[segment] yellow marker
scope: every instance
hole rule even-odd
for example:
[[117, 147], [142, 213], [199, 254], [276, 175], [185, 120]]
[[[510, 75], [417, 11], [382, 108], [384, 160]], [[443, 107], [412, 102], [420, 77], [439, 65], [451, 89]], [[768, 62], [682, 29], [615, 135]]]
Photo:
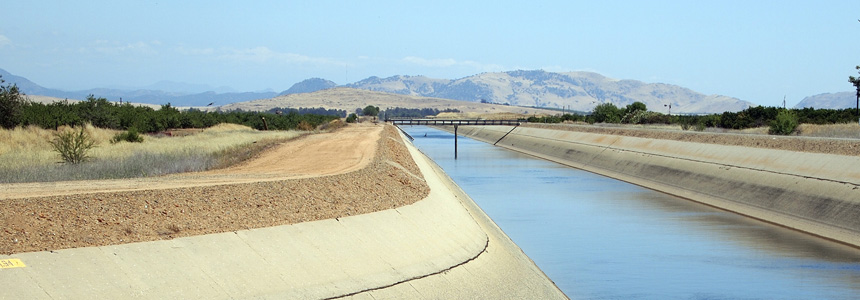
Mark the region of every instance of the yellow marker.
[[15, 268], [26, 267], [26, 265], [19, 259], [0, 259], [0, 269], [5, 268]]

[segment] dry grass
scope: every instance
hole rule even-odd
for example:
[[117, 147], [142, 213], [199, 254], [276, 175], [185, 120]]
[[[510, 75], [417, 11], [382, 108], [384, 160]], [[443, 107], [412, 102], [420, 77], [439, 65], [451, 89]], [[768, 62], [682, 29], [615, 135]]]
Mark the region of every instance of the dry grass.
[[[377, 106], [384, 110], [392, 107], [415, 108], [457, 109], [463, 112], [469, 112], [485, 114], [504, 112], [508, 113], [539, 114], [557, 114], [555, 111], [542, 109], [481, 103], [426, 97], [393, 94], [349, 88], [333, 88], [310, 93], [291, 94], [280, 97], [228, 104], [219, 108], [223, 110], [241, 109], [247, 111], [263, 111], [278, 107], [321, 107], [329, 109], [341, 109], [350, 112], [354, 112], [356, 108], [363, 108], [369, 105]], [[203, 110], [214, 110], [218, 107], [208, 107]]]
[[[56, 131], [32, 127], [9, 130], [0, 130], [0, 182], [21, 182], [138, 177], [180, 172], [205, 170], [239, 161], [232, 157], [239, 153], [246, 153], [246, 157], [277, 142], [297, 137], [307, 133], [295, 131], [257, 131], [245, 126], [230, 124], [221, 124], [194, 134], [179, 137], [157, 136], [146, 136], [143, 143], [134, 143], [122, 142], [113, 144], [108, 141], [120, 131], [100, 129], [87, 125], [86, 129], [96, 142], [96, 147], [90, 152], [91, 162], [73, 167], [58, 164], [59, 156], [52, 150], [48, 141], [52, 139]], [[255, 148], [258, 150], [246, 150], [242, 148]]]
[[860, 138], [860, 124], [856, 123], [849, 123], [845, 124], [818, 125], [812, 124], [802, 124], [798, 127], [799, 135], [803, 136], [818, 137], [841, 138]]

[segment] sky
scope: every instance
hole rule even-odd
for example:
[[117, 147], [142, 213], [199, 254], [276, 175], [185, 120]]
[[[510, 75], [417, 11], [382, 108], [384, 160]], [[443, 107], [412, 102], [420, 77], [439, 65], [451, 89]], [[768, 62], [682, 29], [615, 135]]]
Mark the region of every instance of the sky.
[[848, 79], [860, 61], [860, 0], [812, 1], [466, 1], [326, 1], [33, 1], [4, 2], [0, 28], [0, 68], [49, 88], [80, 90], [102, 87], [141, 87], [164, 80], [231, 88], [238, 91], [285, 90], [304, 79], [319, 77], [345, 85], [371, 76], [422, 75], [435, 78], [456, 79], [484, 72], [540, 69], [553, 72], [592, 71], [611, 78], [680, 85], [702, 93], [725, 95], [767, 106], [781, 106], [784, 98], [790, 107], [809, 95], [854, 90]]

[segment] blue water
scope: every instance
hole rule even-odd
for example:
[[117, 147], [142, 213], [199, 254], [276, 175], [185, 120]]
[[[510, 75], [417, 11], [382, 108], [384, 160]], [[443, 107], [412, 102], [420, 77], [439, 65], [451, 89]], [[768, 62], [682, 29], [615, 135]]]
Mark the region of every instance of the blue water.
[[459, 136], [459, 160], [454, 160], [453, 134], [420, 126], [403, 128], [415, 138], [414, 144], [444, 169], [477, 203], [569, 297], [592, 299], [860, 299], [860, 250], [699, 204], [666, 194], [499, 148]]

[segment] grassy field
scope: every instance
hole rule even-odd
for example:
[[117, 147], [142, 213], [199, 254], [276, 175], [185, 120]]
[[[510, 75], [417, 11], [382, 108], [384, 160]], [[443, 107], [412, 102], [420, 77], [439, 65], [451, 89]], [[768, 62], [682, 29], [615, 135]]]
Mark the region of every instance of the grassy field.
[[119, 131], [102, 129], [86, 126], [86, 130], [96, 142], [96, 147], [90, 151], [91, 160], [77, 165], [62, 164], [57, 153], [53, 151], [49, 142], [57, 131], [32, 127], [9, 130], [0, 129], [0, 183], [127, 178], [151, 176], [182, 172], [201, 171], [226, 166], [241, 161], [274, 144], [308, 133], [299, 131], [257, 131], [247, 127], [231, 124], [223, 124], [181, 136], [145, 136], [143, 143], [109, 142]]

